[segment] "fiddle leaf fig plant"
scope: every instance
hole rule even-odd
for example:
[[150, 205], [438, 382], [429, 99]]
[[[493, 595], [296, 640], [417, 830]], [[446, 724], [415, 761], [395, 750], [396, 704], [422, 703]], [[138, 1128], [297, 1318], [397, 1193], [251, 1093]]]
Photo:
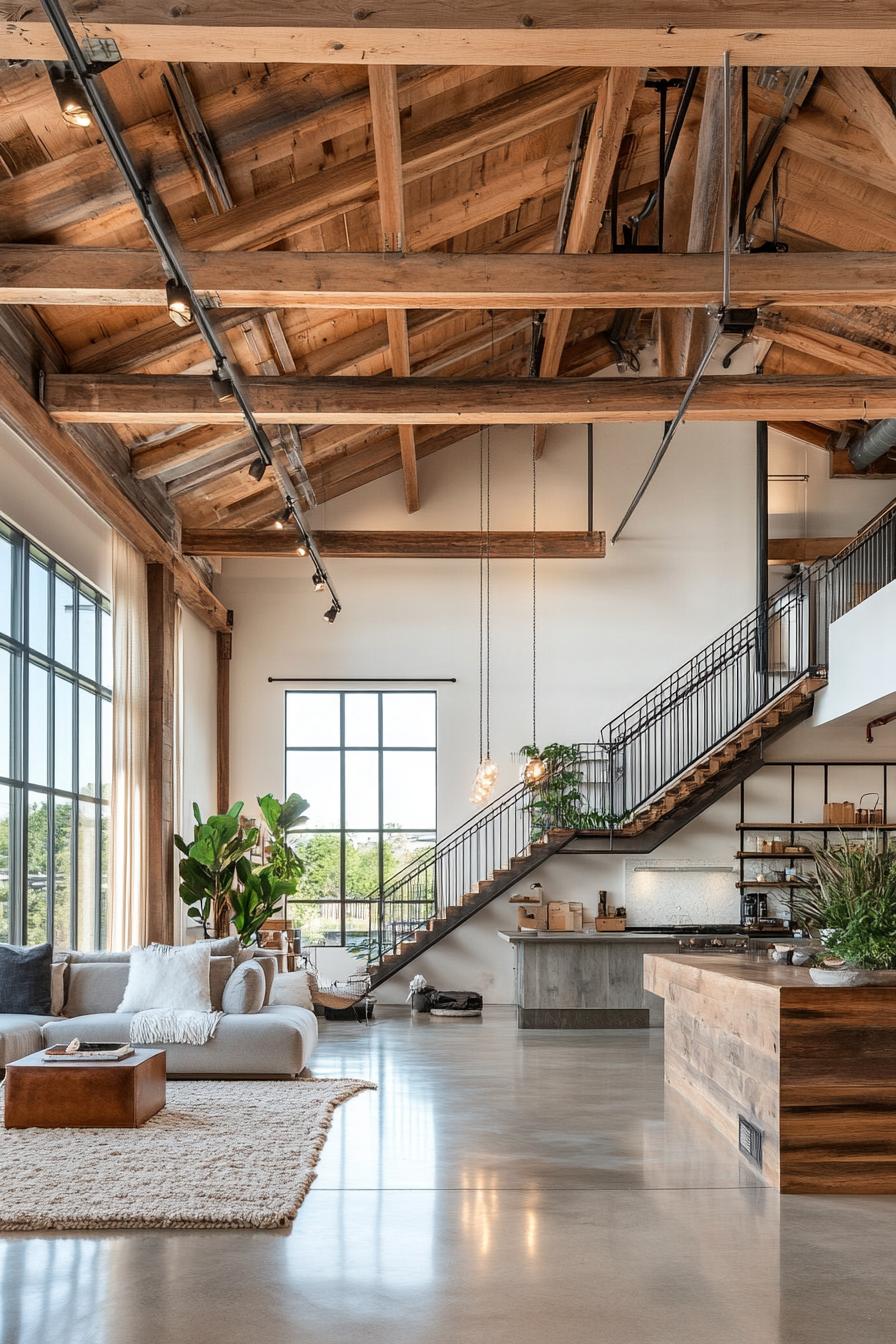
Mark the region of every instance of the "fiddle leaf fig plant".
[[253, 868], [248, 859], [238, 860], [236, 868], [237, 883], [233, 885], [229, 896], [233, 925], [243, 946], [248, 946], [255, 940], [264, 923], [280, 909], [283, 898], [295, 889], [291, 880], [277, 877], [271, 864]]
[[197, 803], [193, 807], [195, 822], [192, 840], [175, 835], [175, 843], [181, 854], [179, 895], [186, 905], [188, 916], [200, 923], [205, 937], [228, 935], [232, 923], [245, 947], [256, 939], [264, 923], [281, 909], [284, 899], [296, 894], [305, 864], [289, 843], [289, 833], [307, 820], [308, 801], [293, 792], [283, 803], [270, 794], [256, 799], [269, 834], [267, 864], [254, 867], [249, 856], [258, 845], [260, 836], [258, 826], [246, 826], [241, 820], [243, 801], [236, 802], [226, 813], [209, 815], [204, 821]]
[[205, 937], [210, 937], [210, 924], [218, 937], [227, 935], [230, 923], [230, 896], [237, 873], [237, 864], [258, 842], [259, 833], [256, 827], [244, 829], [240, 822], [243, 802], [236, 802], [225, 814], [211, 814], [204, 821], [197, 803], [193, 807], [195, 822], [192, 841], [176, 834], [174, 843], [184, 856], [179, 865], [180, 879], [179, 893], [187, 908], [187, 914], [201, 924]]
[[276, 876], [291, 883], [290, 895], [294, 895], [304, 871], [304, 863], [289, 842], [288, 836], [293, 829], [306, 823], [309, 802], [296, 793], [292, 793], [282, 803], [270, 793], [258, 798], [258, 804], [269, 833], [268, 861]]

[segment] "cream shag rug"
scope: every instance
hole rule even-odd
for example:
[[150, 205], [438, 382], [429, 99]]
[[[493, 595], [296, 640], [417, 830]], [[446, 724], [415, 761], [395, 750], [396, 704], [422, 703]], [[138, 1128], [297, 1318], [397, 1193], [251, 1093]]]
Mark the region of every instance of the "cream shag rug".
[[295, 1216], [314, 1178], [314, 1170], [336, 1107], [373, 1083], [350, 1079], [301, 1079], [294, 1081], [168, 1081], [166, 1108], [138, 1129], [0, 1129], [0, 1230], [33, 1231], [82, 1228], [272, 1228], [286, 1226]]

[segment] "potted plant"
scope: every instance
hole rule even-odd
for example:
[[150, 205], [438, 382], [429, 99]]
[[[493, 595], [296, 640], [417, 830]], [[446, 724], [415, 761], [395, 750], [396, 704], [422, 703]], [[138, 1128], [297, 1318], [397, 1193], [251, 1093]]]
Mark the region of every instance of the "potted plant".
[[531, 825], [531, 841], [538, 842], [551, 828], [594, 830], [616, 825], [626, 819], [621, 815], [600, 812], [587, 808], [583, 787], [581, 759], [578, 750], [574, 746], [552, 743], [541, 749], [532, 744], [521, 747], [518, 754], [525, 760], [539, 759], [544, 763], [545, 771], [543, 778], [533, 786], [531, 800], [528, 806]]
[[793, 900], [794, 916], [810, 934], [820, 940], [824, 951], [810, 971], [813, 980], [818, 984], [841, 985], [873, 981], [878, 973], [896, 970], [896, 850], [882, 849], [873, 841], [852, 845], [844, 840], [843, 845], [827, 850], [817, 849], [814, 854], [817, 886], [804, 888]]
[[243, 829], [240, 820], [243, 804], [241, 800], [223, 814], [214, 814], [203, 820], [197, 803], [193, 805], [195, 823], [192, 841], [188, 841], [179, 835], [175, 835], [175, 844], [185, 857], [180, 862], [180, 896], [187, 906], [189, 916], [199, 921], [206, 938], [210, 937], [209, 926], [211, 922], [216, 936], [226, 936], [229, 931], [231, 916], [230, 893], [237, 875], [237, 865], [258, 842], [259, 834], [257, 828]]
[[288, 842], [289, 831], [306, 821], [308, 801], [293, 793], [282, 803], [269, 793], [257, 800], [268, 830], [267, 861], [260, 865], [251, 863], [251, 852], [259, 843], [260, 833], [256, 825], [244, 826], [240, 819], [244, 802], [237, 802], [225, 813], [203, 819], [197, 803], [193, 807], [195, 823], [192, 841], [176, 835], [174, 840], [181, 853], [179, 895], [186, 905], [188, 915], [199, 922], [206, 938], [211, 936], [210, 925], [217, 937], [227, 936], [232, 925], [245, 947], [258, 939], [262, 925], [282, 907], [283, 900], [295, 894], [305, 865]]

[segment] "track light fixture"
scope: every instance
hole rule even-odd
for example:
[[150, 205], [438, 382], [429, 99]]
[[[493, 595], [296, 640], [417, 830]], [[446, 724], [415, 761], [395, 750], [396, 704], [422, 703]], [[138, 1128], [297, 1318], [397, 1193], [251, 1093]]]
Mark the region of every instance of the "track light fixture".
[[324, 590], [326, 585], [323, 577], [319, 572], [315, 572], [312, 577], [312, 584], [315, 591], [320, 592]]
[[292, 509], [288, 506], [281, 515], [274, 521], [274, 527], [278, 530], [283, 530], [285, 526], [292, 518]]
[[308, 548], [304, 539], [301, 539], [296, 546], [296, 554], [301, 557], [307, 556], [308, 552]]
[[331, 624], [334, 622], [338, 614], [338, 607], [333, 603], [324, 614], [323, 620]]
[[262, 480], [267, 469], [267, 464], [261, 456], [252, 461], [248, 469], [249, 474], [255, 481], [259, 482]]
[[48, 72], [53, 90], [60, 107], [64, 122], [71, 127], [87, 128], [93, 125], [93, 118], [81, 84], [67, 64], [60, 62], [53, 62], [48, 65]]
[[168, 315], [171, 321], [180, 327], [187, 327], [193, 320], [193, 314], [189, 289], [171, 278], [166, 285], [166, 300]]

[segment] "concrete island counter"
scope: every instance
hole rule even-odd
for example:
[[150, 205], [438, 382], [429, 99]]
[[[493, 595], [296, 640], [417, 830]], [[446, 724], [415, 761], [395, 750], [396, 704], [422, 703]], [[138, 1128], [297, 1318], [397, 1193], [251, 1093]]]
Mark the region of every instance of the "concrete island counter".
[[673, 934], [627, 932], [611, 933], [534, 933], [527, 931], [500, 931], [497, 936], [514, 946], [517, 1019], [519, 1028], [591, 1029], [596, 1028], [644, 1028], [663, 1024], [663, 1002], [644, 989], [643, 959], [646, 952], [677, 948], [678, 938]]
[[896, 1193], [896, 974], [874, 984], [832, 988], [814, 985], [807, 970], [736, 954], [673, 954], [652, 948], [644, 958], [644, 988], [665, 1000], [665, 1079], [751, 1159], [769, 1183], [788, 1193]]

